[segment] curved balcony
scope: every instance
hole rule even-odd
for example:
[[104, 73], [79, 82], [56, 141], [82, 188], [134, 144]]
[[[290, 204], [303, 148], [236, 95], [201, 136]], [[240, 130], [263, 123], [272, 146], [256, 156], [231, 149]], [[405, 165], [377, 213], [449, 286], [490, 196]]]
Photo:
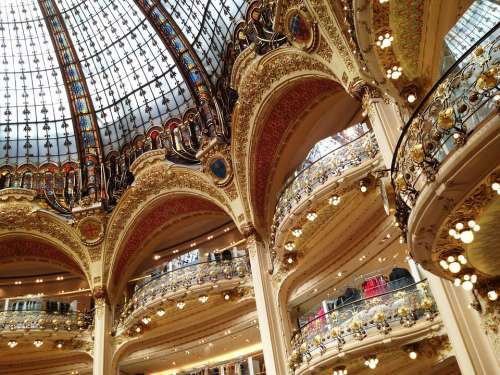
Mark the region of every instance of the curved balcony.
[[53, 312], [42, 310], [24, 310], [20, 311], [14, 310], [8, 310], [4, 311], [0, 311], [0, 331], [4, 333], [20, 331], [45, 331], [43, 330], [77, 332], [87, 330], [92, 324], [94, 316], [90, 313], [84, 313], [75, 311], [64, 313]]
[[[445, 162], [454, 158], [457, 150], [465, 146], [473, 136], [481, 131], [486, 134], [488, 129], [494, 132], [483, 136], [491, 142], [498, 134], [498, 113], [500, 101], [499, 90], [500, 75], [499, 24], [477, 43], [449, 69], [424, 98], [407, 123], [398, 142], [392, 164], [392, 182], [397, 195], [397, 220], [403, 231], [406, 231], [410, 214], [423, 190], [435, 180], [438, 172]], [[492, 164], [486, 162], [482, 164], [489, 168], [496, 163], [494, 159]]]
[[291, 341], [292, 353], [289, 359], [289, 365], [292, 370], [300, 370], [304, 362], [309, 362], [318, 355], [322, 355], [328, 351], [337, 354], [363, 345], [360, 341], [377, 337], [383, 340], [387, 336], [391, 336], [398, 328], [409, 329], [417, 325], [417, 321], [432, 322], [438, 313], [435, 302], [430, 294], [427, 282], [423, 281], [368, 298], [358, 300], [327, 312], [304, 325], [294, 334]]
[[279, 227], [288, 213], [302, 201], [310, 196], [322, 186], [337, 179], [343, 175], [349, 170], [360, 165], [367, 160], [373, 159], [378, 152], [378, 146], [373, 131], [368, 131], [357, 138], [331, 151], [303, 169], [285, 186], [278, 200], [273, 221], [273, 231]]
[[247, 281], [251, 274], [248, 256], [242, 256], [229, 260], [204, 262], [191, 265], [158, 275], [145, 283], [139, 286], [131, 298], [124, 306], [120, 318], [121, 327], [127, 327], [139, 316], [149, 309], [166, 301], [176, 302], [190, 296], [204, 296], [215, 292], [219, 293], [236, 288]]

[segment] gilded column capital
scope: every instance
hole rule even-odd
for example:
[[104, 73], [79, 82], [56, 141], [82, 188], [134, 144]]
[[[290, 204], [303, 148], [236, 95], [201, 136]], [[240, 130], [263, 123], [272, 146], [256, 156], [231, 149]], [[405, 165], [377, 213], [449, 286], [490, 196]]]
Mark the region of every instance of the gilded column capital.
[[96, 317], [100, 317], [104, 316], [104, 314], [108, 301], [106, 289], [104, 286], [97, 286], [92, 289], [93, 296], [95, 300], [95, 311]]

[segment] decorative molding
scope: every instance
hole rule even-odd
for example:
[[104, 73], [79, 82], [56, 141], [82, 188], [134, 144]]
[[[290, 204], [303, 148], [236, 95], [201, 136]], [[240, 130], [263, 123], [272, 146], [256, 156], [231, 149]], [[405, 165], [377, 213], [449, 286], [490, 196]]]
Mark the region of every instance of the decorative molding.
[[246, 220], [253, 220], [249, 205], [247, 180], [249, 172], [247, 162], [249, 155], [249, 148], [252, 135], [256, 133], [256, 128], [258, 121], [255, 120], [256, 114], [260, 112], [265, 103], [274, 92], [279, 83], [314, 75], [335, 80], [333, 72], [323, 63], [312, 56], [292, 48], [281, 48], [271, 52], [265, 56], [254, 59], [245, 66], [245, 70], [240, 73], [241, 77], [237, 81], [240, 94], [233, 116], [231, 147], [233, 164], [238, 191], [244, 206]]

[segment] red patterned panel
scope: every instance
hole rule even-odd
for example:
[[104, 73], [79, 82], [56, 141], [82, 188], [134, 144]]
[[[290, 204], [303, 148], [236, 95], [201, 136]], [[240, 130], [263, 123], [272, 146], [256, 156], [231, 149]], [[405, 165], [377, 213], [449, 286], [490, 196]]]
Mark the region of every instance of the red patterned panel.
[[114, 275], [113, 279], [116, 285], [121, 275], [122, 276], [128, 261], [140, 251], [146, 239], [155, 231], [160, 227], [177, 216], [195, 212], [205, 211], [212, 212], [223, 212], [218, 206], [204, 199], [192, 196], [176, 197], [166, 198], [160, 205], [150, 209], [133, 228], [130, 234], [114, 268]]
[[48, 259], [54, 262], [61, 264], [78, 273], [83, 273], [75, 261], [54, 246], [44, 242], [27, 239], [11, 238], [0, 241], [0, 261], [9, 259], [10, 258], [21, 258], [30, 257]]
[[266, 193], [273, 164], [277, 161], [278, 157], [279, 146], [283, 139], [288, 129], [293, 127], [300, 116], [318, 97], [322, 97], [329, 92], [333, 94], [338, 91], [340, 87], [336, 82], [318, 79], [314, 80], [307, 80], [296, 85], [280, 97], [279, 101], [275, 104], [266, 119], [262, 122], [265, 126], [257, 141], [253, 158], [253, 174], [255, 183], [251, 187], [252, 195], [252, 199], [256, 206], [256, 216], [262, 220], [264, 213], [264, 209], [267, 198]]

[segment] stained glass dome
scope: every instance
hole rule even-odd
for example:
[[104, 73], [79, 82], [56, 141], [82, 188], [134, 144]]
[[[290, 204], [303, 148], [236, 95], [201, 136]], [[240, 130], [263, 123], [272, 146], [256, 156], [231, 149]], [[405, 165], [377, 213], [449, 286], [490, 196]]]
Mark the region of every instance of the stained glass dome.
[[0, 165], [20, 166], [26, 164], [41, 166], [48, 163], [62, 165], [67, 162], [80, 163], [88, 154], [100, 161], [113, 151], [118, 151], [137, 137], [145, 134], [154, 127], [163, 126], [172, 119], [182, 119], [187, 111], [198, 106], [211, 91], [222, 70], [224, 49], [237, 22], [243, 18], [246, 7], [244, 0], [38, 0], [1, 0], [0, 8]]

